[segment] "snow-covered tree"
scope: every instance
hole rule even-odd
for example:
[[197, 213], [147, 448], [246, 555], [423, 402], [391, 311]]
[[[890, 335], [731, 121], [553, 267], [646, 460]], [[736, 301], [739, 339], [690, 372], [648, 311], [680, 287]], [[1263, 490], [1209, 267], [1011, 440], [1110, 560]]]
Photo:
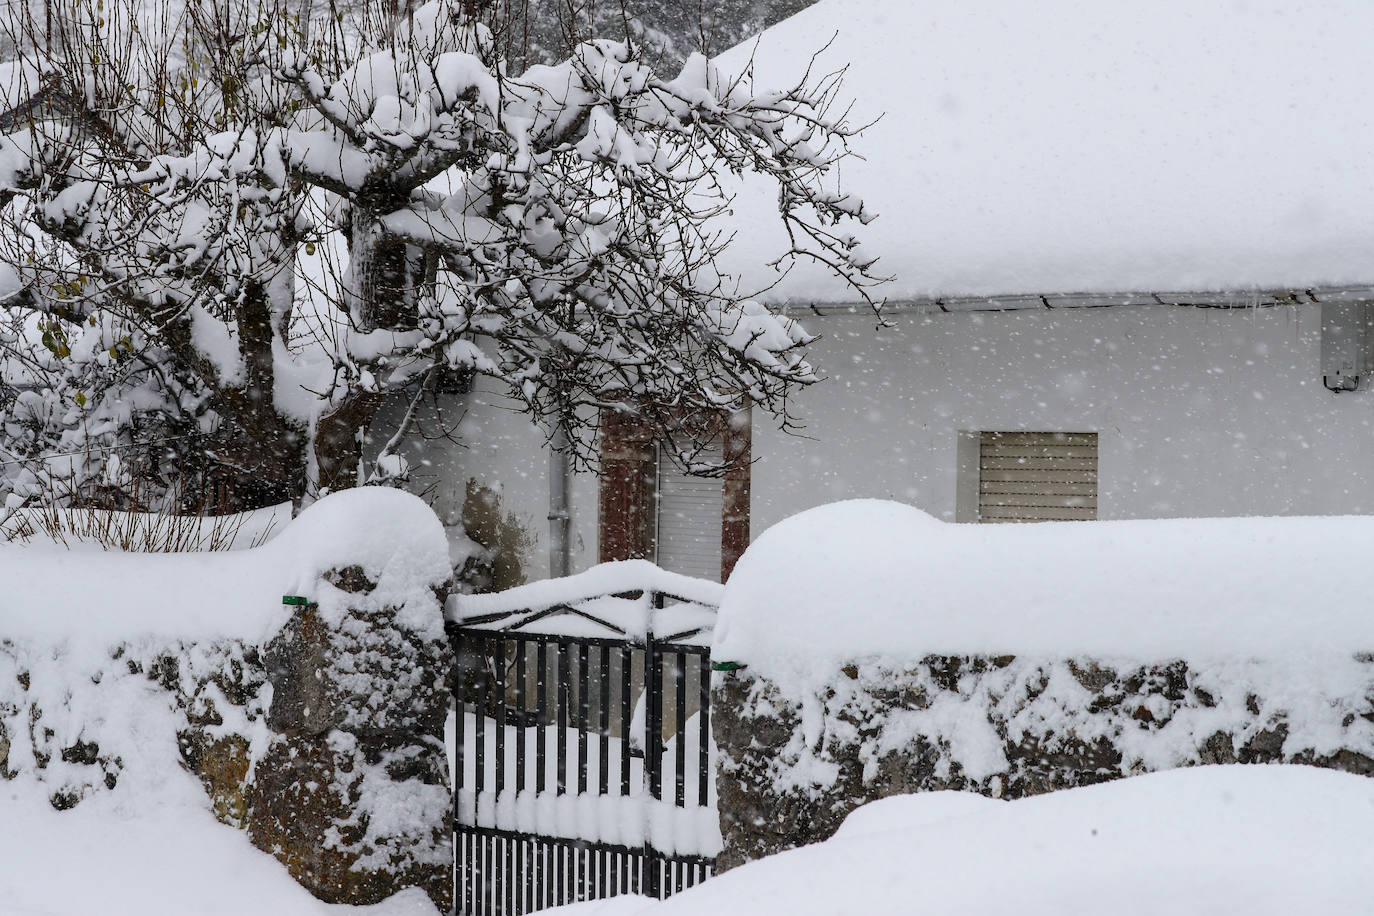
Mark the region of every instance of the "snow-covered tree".
[[193, 155], [226, 129], [257, 136], [286, 121], [287, 94], [277, 90], [265, 67], [241, 67], [246, 35], [264, 45], [296, 38], [295, 24], [285, 17], [260, 18], [246, 5], [56, 0], [6, 24], [29, 55], [8, 66], [3, 86], [9, 111], [0, 181], [5, 217], [0, 239], [11, 320], [7, 380], [24, 383], [5, 419], [6, 488], [23, 498], [66, 496], [116, 484], [160, 480], [198, 475], [198, 482], [176, 488], [187, 495], [227, 478], [235, 483], [234, 503], [253, 505], [289, 498], [304, 488], [302, 423], [274, 406], [272, 301], [289, 303], [300, 194], [269, 179], [228, 181], [207, 173], [177, 201], [157, 199], [138, 174], [160, 155]]
[[[384, 398], [437, 372], [497, 378], [541, 422], [561, 425], [586, 456], [602, 408], [640, 411], [665, 425], [685, 413], [761, 405], [785, 418], [788, 393], [816, 378], [801, 352], [810, 339], [797, 324], [744, 297], [713, 265], [729, 239], [717, 229], [734, 176], [752, 174], [777, 183], [779, 208], [800, 256], [819, 257], [863, 290], [871, 267], [842, 223], [868, 216], [828, 178], [852, 130], [828, 111], [838, 82], [831, 77], [768, 93], [723, 76], [697, 55], [672, 80], [658, 76], [626, 42], [586, 41], [563, 63], [507, 73], [489, 30], [458, 0], [433, 1], [394, 21], [370, 48], [304, 9], [197, 0], [153, 14], [134, 0], [58, 0], [58, 31], [28, 27], [39, 52], [11, 65], [3, 80], [9, 108], [0, 147], [0, 201], [4, 201], [0, 288], [11, 316], [11, 362], [31, 384], [10, 412], [0, 447], [34, 456], [85, 435], [88, 445], [72, 476], [106, 473], [89, 436], [119, 438], [141, 417], [187, 431], [203, 460], [240, 481], [241, 502], [257, 504], [353, 485], [375, 474], [360, 460], [368, 427]], [[42, 488], [44, 470], [27, 461], [4, 484], [22, 497]], [[379, 476], [395, 471], [386, 448]]]

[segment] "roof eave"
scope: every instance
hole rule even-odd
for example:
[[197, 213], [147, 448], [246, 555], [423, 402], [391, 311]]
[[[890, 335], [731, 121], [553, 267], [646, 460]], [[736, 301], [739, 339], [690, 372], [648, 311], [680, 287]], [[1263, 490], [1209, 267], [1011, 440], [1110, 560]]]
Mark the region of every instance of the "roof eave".
[[[1127, 292], [1099, 293], [1059, 293], [973, 297], [942, 297], [890, 299], [882, 307], [883, 314], [897, 314], [907, 312], [950, 312], [1048, 310], [1063, 308], [1097, 308], [1133, 305], [1168, 305], [1223, 309], [1267, 307], [1323, 302], [1374, 301], [1374, 286], [1359, 285], [1265, 290]], [[779, 307], [786, 313], [815, 315], [871, 313], [871, 306], [859, 300], [821, 303], [791, 300]]]

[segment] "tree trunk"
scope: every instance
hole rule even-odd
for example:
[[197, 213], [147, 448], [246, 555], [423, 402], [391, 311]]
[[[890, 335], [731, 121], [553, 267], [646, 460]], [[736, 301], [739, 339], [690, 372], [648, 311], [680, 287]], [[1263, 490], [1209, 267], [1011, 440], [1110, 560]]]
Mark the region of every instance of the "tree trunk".
[[228, 503], [221, 511], [242, 511], [290, 502], [299, 505], [305, 494], [307, 482], [305, 436], [278, 419], [266, 427], [248, 431], [227, 420], [206, 454], [218, 466], [210, 471], [214, 480], [227, 482]]
[[363, 456], [364, 436], [384, 399], [381, 393], [354, 391], [338, 408], [320, 418], [316, 427], [314, 448], [318, 472], [318, 485], [321, 493], [349, 488], [358, 484], [358, 469]]
[[358, 329], [365, 332], [381, 329], [412, 327], [416, 319], [416, 304], [420, 289], [427, 279], [426, 262], [421, 250], [385, 233], [375, 212], [363, 204], [354, 202], [351, 225], [348, 274], [344, 299], [351, 318]]
[[[349, 261], [343, 299], [354, 327], [363, 332], [412, 326], [416, 318], [416, 300], [425, 276], [425, 263], [420, 250], [384, 233], [375, 211], [364, 202], [354, 201], [350, 218]], [[358, 485], [365, 436], [386, 394], [355, 389], [347, 394], [341, 404], [320, 418], [316, 426], [314, 446], [320, 492], [344, 489]]]

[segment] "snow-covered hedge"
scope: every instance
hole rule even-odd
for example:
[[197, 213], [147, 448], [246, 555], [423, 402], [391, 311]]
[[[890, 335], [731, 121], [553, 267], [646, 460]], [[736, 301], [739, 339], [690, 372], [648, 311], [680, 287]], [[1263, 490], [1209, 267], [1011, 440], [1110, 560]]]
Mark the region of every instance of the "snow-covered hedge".
[[717, 681], [713, 724], [722, 759], [720, 796], [725, 866], [830, 835], [847, 813], [867, 800], [916, 791], [963, 788], [994, 797], [1018, 797], [1138, 773], [1204, 763], [1245, 762], [1310, 763], [1374, 776], [1374, 624], [1367, 607], [1374, 571], [1358, 559], [1374, 545], [1374, 519], [1239, 519], [993, 526], [947, 525], [899, 504], [858, 500], [806, 512], [769, 531], [745, 554], [726, 588], [713, 657], [745, 666]]
[[[132, 812], [173, 798], [212, 809], [220, 820], [244, 828], [256, 846], [275, 854], [301, 883], [325, 900], [371, 904], [408, 885], [424, 885], [440, 908], [448, 908], [451, 847], [443, 738], [448, 663], [441, 604], [449, 570], [443, 528], [423, 502], [396, 489], [370, 488], [337, 494], [316, 503], [263, 548], [220, 554], [140, 555], [34, 547], [0, 548], [0, 620], [0, 777], [20, 792], [43, 795], [58, 809], [97, 804]], [[305, 604], [284, 605], [283, 595], [301, 596]]]

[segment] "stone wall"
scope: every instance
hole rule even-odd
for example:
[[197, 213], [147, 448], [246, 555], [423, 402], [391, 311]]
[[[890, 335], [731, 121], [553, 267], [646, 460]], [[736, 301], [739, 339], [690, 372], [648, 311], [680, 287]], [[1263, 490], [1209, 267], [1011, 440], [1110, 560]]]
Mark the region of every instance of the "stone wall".
[[745, 668], [716, 677], [711, 720], [719, 752], [717, 781], [724, 848], [717, 865], [722, 871], [773, 852], [829, 838], [849, 812], [867, 801], [898, 794], [961, 789], [994, 797], [1015, 798], [1172, 767], [1217, 763], [1304, 763], [1374, 776], [1374, 658], [1365, 655], [1329, 662], [1220, 661], [1212, 663], [1064, 660], [974, 656], [929, 656], [910, 666], [875, 660], [847, 665], [830, 677], [784, 687]]
[[370, 598], [375, 585], [358, 566], [328, 572], [316, 586], [329, 600], [299, 606], [285, 627], [261, 646], [235, 642], [162, 645], [143, 639], [93, 654], [0, 641], [0, 780], [29, 782], [59, 809], [71, 808], [96, 794], [117, 791], [127, 780], [153, 782], [177, 764], [198, 778], [219, 821], [246, 830], [255, 846], [276, 856], [299, 882], [325, 902], [373, 904], [406, 887], [422, 886], [442, 912], [451, 909], [451, 803], [444, 742], [449, 655], [440, 620], [443, 594], [428, 594], [424, 608], [387, 606]]

